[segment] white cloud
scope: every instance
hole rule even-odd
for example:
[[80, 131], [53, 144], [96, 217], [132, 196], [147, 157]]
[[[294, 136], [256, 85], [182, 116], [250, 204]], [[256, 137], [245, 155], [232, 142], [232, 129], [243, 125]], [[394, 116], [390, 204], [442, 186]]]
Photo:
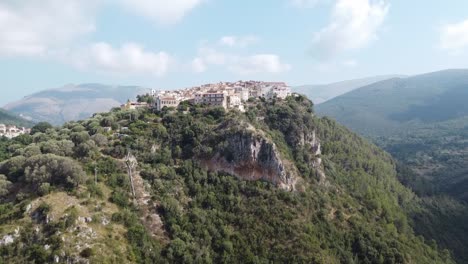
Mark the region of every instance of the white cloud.
[[245, 36], [226, 36], [222, 37], [219, 41], [219, 44], [222, 45], [230, 47], [237, 47], [244, 48], [253, 44], [257, 43], [259, 40], [259, 38], [253, 35], [249, 35]]
[[167, 73], [172, 62], [172, 59], [170, 55], [164, 52], [155, 52], [147, 51], [140, 45], [133, 43], [128, 43], [123, 45], [119, 48], [113, 48], [110, 44], [103, 42], [90, 45], [88, 48], [66, 54], [64, 58], [65, 62], [69, 63], [81, 69], [88, 70], [95, 70], [108, 73], [131, 74], [151, 74], [157, 76], [162, 76]]
[[94, 18], [94, 13], [99, 1], [83, 0], [53, 0], [31, 1], [22, 0], [18, 1], [7, 0], [0, 2], [0, 55], [5, 55], [12, 56], [16, 55], [39, 56], [45, 55], [51, 49], [65, 45], [86, 34], [95, 31]]
[[196, 73], [202, 73], [206, 71], [207, 69], [207, 67], [205, 63], [202, 58], [198, 57], [194, 59], [193, 59], [191, 63], [192, 70]]
[[172, 24], [178, 22], [190, 11], [202, 3], [205, 0], [121, 0], [124, 6], [139, 14], [144, 16], [158, 23], [163, 24]]
[[450, 53], [457, 54], [461, 52], [468, 47], [468, 19], [461, 22], [453, 24], [448, 24], [443, 27], [441, 31], [440, 40], [440, 47], [450, 52]]
[[211, 65], [212, 66], [222, 67], [230, 72], [241, 75], [245, 75], [263, 73], [275, 74], [285, 72], [291, 70], [291, 65], [282, 62], [279, 56], [275, 54], [263, 54], [241, 55], [229, 52], [220, 51], [211, 47], [203, 47], [199, 49], [197, 57], [191, 61], [191, 65], [193, 72], [200, 73], [207, 71]]
[[278, 55], [272, 54], [257, 54], [249, 56], [243, 57], [239, 57], [230, 65], [228, 67], [229, 70], [235, 73], [244, 75], [260, 73], [280, 73], [288, 71], [291, 69], [291, 65], [283, 63]]
[[342, 51], [359, 49], [365, 47], [368, 43], [377, 38], [377, 33], [384, 21], [388, 13], [389, 5], [386, 1], [380, 0], [338, 0], [335, 5], [332, 13], [331, 22], [314, 36], [312, 49], [314, 53], [323, 58], [328, 58], [333, 56]]

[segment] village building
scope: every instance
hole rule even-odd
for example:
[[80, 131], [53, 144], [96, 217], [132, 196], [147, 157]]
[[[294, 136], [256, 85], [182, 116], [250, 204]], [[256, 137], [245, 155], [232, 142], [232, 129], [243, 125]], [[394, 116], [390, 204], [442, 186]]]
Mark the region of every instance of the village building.
[[30, 134], [31, 130], [29, 128], [19, 127], [18, 127], [11, 125], [0, 124], [0, 137], [5, 136], [3, 137], [11, 138], [9, 139], [25, 134]]
[[[291, 94], [290, 88], [283, 82], [264, 82], [252, 81], [223, 82], [208, 84], [177, 90], [166, 91], [162, 90], [160, 91], [152, 90], [151, 95], [156, 99], [152, 107], [159, 111], [166, 107], [177, 107], [183, 101], [188, 101], [194, 104], [203, 104], [222, 107], [226, 109], [237, 109], [241, 111], [245, 111], [245, 103], [251, 98], [264, 98], [268, 100], [275, 98], [279, 98], [284, 99]], [[139, 105], [130, 104], [128, 108], [139, 108]]]
[[236, 109], [242, 112], [246, 111], [245, 110], [243, 102], [239, 96], [235, 95], [228, 97], [228, 108], [231, 109]]
[[241, 100], [245, 102], [246, 101], [248, 100], [250, 96], [248, 88], [242, 87], [237, 86], [236, 88], [235, 86], [235, 94], [239, 96]]
[[226, 109], [227, 107], [227, 96], [225, 92], [217, 92], [211, 91], [213, 92], [205, 93], [202, 96], [202, 103], [205, 104], [213, 106], [220, 106]]
[[271, 90], [271, 96], [277, 98], [285, 99], [287, 97], [291, 95], [291, 90], [289, 87], [285, 86], [280, 86], [276, 87], [272, 87], [274, 88]]
[[145, 102], [133, 102], [129, 101], [125, 104], [121, 105], [121, 109], [132, 110], [144, 108], [148, 108], [149, 106], [149, 104]]
[[172, 107], [176, 108], [179, 105], [180, 101], [180, 100], [173, 96], [172, 97], [168, 96], [159, 96], [158, 98], [157, 96], [155, 103], [155, 107], [157, 111], [161, 111], [164, 107]]
[[203, 103], [203, 93], [199, 92], [198, 92], [196, 93], [195, 94], [193, 100], [193, 101], [195, 104], [199, 104]]

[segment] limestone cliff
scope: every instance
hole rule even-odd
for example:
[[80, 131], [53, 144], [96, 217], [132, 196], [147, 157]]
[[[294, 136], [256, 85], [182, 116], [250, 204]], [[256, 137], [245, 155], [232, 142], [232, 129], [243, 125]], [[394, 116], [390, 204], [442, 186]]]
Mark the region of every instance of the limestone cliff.
[[[285, 190], [295, 190], [300, 174], [293, 162], [286, 158], [284, 154], [279, 151], [277, 146], [274, 141], [269, 138], [264, 131], [255, 128], [249, 124], [242, 123], [240, 124], [230, 124], [226, 129], [226, 125], [219, 128], [221, 140], [217, 139], [220, 143], [215, 147], [211, 158], [207, 159], [202, 159], [202, 164], [210, 170], [217, 171], [222, 171], [246, 180], [264, 180], [272, 183]], [[313, 156], [320, 154], [320, 144], [314, 133], [310, 139], [307, 137], [307, 144]], [[313, 159], [311, 166], [320, 167], [320, 159]]]

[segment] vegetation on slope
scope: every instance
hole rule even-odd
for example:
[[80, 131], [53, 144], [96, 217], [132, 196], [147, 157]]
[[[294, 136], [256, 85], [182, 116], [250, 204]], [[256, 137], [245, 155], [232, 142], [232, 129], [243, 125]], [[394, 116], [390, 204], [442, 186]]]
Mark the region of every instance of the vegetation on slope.
[[468, 72], [464, 70], [449, 70], [401, 79], [394, 79], [367, 86], [318, 106], [320, 114], [330, 116], [370, 139], [394, 156], [399, 162], [399, 180], [423, 198], [422, 210], [411, 213], [416, 231], [429, 239], [435, 239], [443, 246], [453, 250], [458, 260], [463, 263], [468, 262], [468, 256], [465, 249], [468, 242], [468, 234], [465, 224], [468, 217], [468, 147], [467, 143], [468, 133], [468, 105], [466, 101], [468, 97]]
[[[9, 263], [46, 263], [54, 259], [85, 260], [113, 263], [117, 260], [139, 263], [286, 263], [452, 263], [449, 251], [438, 249], [435, 243], [425, 243], [423, 238], [414, 235], [404, 208], [417, 206], [417, 197], [397, 181], [394, 163], [390, 156], [331, 120], [313, 117], [311, 102], [301, 96], [269, 102], [250, 103], [247, 113], [183, 104], [177, 109], [165, 109], [159, 113], [142, 110], [129, 111], [117, 109], [83, 121], [67, 123], [62, 128], [40, 129], [33, 135], [0, 142], [1, 163], [0, 168], [3, 201], [0, 210], [0, 234], [12, 234], [14, 241], [0, 247], [4, 260]], [[200, 157], [210, 157], [229, 135], [219, 124], [247, 122], [275, 142], [279, 150], [299, 171], [301, 178], [296, 191], [285, 191], [266, 181], [247, 181], [219, 172], [207, 171], [199, 162]], [[124, 175], [123, 159], [130, 149], [139, 163], [134, 177], [142, 177], [156, 209], [151, 212], [143, 212], [141, 206], [132, 199], [129, 179]], [[322, 155], [313, 153], [302, 142], [302, 137], [315, 131], [323, 147]], [[157, 213], [164, 223], [163, 237], [152, 236], [146, 220]], [[323, 158], [324, 179], [311, 160]], [[55, 168], [60, 163], [69, 168], [67, 175], [55, 174]], [[81, 217], [92, 217], [89, 223], [80, 222]], [[116, 133], [105, 131], [103, 127], [112, 127]], [[97, 168], [97, 183], [92, 175]], [[74, 202], [63, 203], [66, 198]]]
[[33, 126], [33, 123], [22, 118], [16, 115], [5, 110], [0, 108], [0, 124], [13, 125], [15, 125], [19, 127], [29, 127]]

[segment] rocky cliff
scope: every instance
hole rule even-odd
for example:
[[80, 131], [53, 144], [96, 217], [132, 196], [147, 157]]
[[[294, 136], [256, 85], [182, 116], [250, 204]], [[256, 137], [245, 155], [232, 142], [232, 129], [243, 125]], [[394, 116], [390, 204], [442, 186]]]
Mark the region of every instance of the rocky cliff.
[[[286, 158], [286, 154], [281, 152], [271, 138], [268, 137], [264, 131], [254, 128], [251, 124], [241, 123], [235, 123], [221, 126], [216, 130], [224, 140], [217, 140], [222, 143], [217, 145], [211, 159], [203, 159], [202, 164], [210, 170], [229, 173], [245, 180], [264, 180], [272, 183], [285, 190], [296, 190], [296, 184], [301, 176], [297, 168], [293, 162]], [[302, 139], [303, 144], [309, 148], [314, 158], [310, 160], [312, 166], [319, 170], [321, 163], [320, 158], [316, 158], [316, 155], [320, 154], [320, 144], [314, 132], [312, 135], [305, 135]]]

